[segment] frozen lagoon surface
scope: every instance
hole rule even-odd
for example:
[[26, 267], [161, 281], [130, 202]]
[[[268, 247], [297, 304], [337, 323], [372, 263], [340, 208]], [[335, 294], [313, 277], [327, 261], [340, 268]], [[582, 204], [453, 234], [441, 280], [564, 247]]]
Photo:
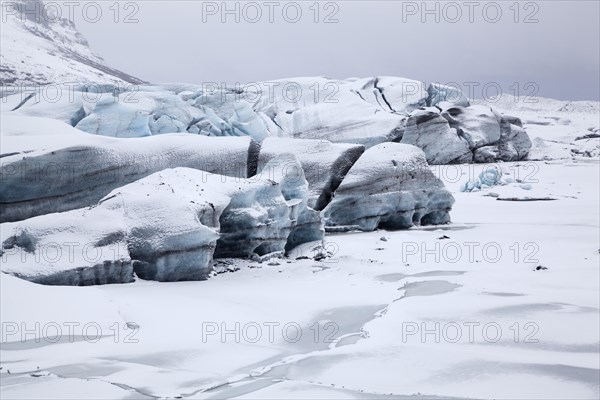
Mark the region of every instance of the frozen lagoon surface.
[[[315, 262], [311, 245], [298, 249], [294, 257], [261, 262], [235, 260], [209, 281], [165, 283], [138, 280], [133, 284], [84, 287], [56, 287], [36, 285], [5, 274], [1, 276], [1, 315], [4, 334], [15, 328], [17, 332], [2, 338], [0, 375], [2, 398], [34, 398], [53, 393], [80, 398], [265, 398], [597, 398], [600, 394], [599, 289], [599, 165], [596, 159], [501, 163], [511, 176], [531, 183], [532, 189], [524, 189], [516, 183], [469, 193], [460, 192], [461, 183], [478, 176], [486, 165], [431, 166], [456, 198], [451, 225], [387, 232], [331, 234], [326, 237], [330, 257]], [[502, 201], [497, 198], [522, 199], [526, 197], [552, 197], [554, 201]], [[25, 338], [23, 328], [35, 331], [38, 321], [41, 327]], [[69, 322], [81, 323], [69, 332]], [[55, 340], [57, 324], [63, 334]], [[36, 343], [34, 337], [48, 336]]]

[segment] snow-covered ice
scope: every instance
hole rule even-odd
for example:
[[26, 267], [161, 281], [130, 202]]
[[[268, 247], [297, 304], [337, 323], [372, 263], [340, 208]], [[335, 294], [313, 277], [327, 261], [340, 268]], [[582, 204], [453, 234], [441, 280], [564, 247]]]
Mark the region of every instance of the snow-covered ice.
[[415, 145], [425, 150], [429, 164], [439, 164], [468, 162], [515, 161], [525, 158], [531, 147], [531, 142], [519, 119], [508, 115], [502, 116], [489, 105], [470, 105], [464, 94], [455, 88], [396, 77], [377, 77], [341, 80], [306, 77], [257, 83], [247, 88], [209, 88], [197, 85], [147, 85], [131, 88], [106, 85], [100, 88], [76, 87], [69, 91], [68, 101], [61, 97], [57, 100], [48, 101], [38, 92], [29, 93], [25, 90], [5, 96], [2, 100], [2, 110], [20, 115], [58, 118], [86, 132], [105, 136], [138, 137], [177, 132], [185, 132], [209, 136], [248, 136], [259, 142], [272, 137], [319, 140], [359, 145], [369, 147], [385, 142], [399, 142]]
[[309, 204], [313, 209], [322, 210], [329, 202], [333, 193], [341, 183], [348, 171], [364, 151], [365, 146], [341, 143], [333, 143], [323, 140], [277, 138], [268, 138], [261, 143], [258, 164], [259, 171], [268, 161], [280, 154], [291, 153], [295, 155], [301, 163], [308, 182], [310, 191]]
[[322, 241], [324, 237], [324, 231], [322, 218], [320, 214], [310, 203], [309, 183], [306, 178], [304, 167], [294, 154], [289, 153], [279, 155], [274, 157], [264, 165], [259, 165], [257, 177], [274, 181], [280, 185], [281, 193], [290, 206], [290, 218], [292, 222], [291, 230], [286, 241], [285, 250], [290, 251], [303, 244]]
[[440, 225], [450, 222], [449, 212], [454, 202], [452, 195], [445, 189], [443, 184], [430, 170], [423, 152], [415, 146], [396, 143], [385, 143], [367, 149], [350, 170], [336, 191], [332, 200], [323, 211], [326, 228], [335, 231], [361, 230], [370, 231], [378, 228], [387, 229], [406, 229], [414, 225]]
[[258, 149], [250, 137], [230, 138], [217, 138], [186, 134], [173, 134], [136, 138], [110, 138], [87, 134], [60, 122], [34, 117], [17, 117], [10, 114], [2, 117], [2, 185], [0, 189], [0, 201], [3, 205], [0, 221], [15, 221], [38, 215], [68, 210], [93, 205], [112, 190], [165, 168], [186, 167], [224, 175], [243, 178], [248, 176], [250, 171], [255, 171]]
[[[133, 282], [135, 273], [141, 279], [164, 281], [204, 280], [212, 270], [213, 256], [247, 258], [285, 251], [303, 243], [323, 240], [323, 229], [319, 214], [307, 206], [308, 186], [298, 162], [292, 155], [276, 158], [266, 165], [260, 179], [246, 179], [222, 176], [188, 168], [166, 169], [114, 190], [92, 207], [59, 213], [48, 214], [13, 223], [1, 223], [2, 249], [2, 271], [35, 282], [54, 285], [91, 285]], [[280, 165], [291, 166], [295, 164], [297, 173], [282, 172]]]
[[402, 143], [416, 146], [422, 149], [425, 153], [428, 163], [433, 164], [445, 164], [452, 163], [471, 162], [473, 158], [467, 141], [459, 135], [456, 129], [450, 127], [447, 120], [440, 114], [438, 110], [427, 109], [414, 111], [409, 117], [406, 122], [405, 128], [400, 142]]

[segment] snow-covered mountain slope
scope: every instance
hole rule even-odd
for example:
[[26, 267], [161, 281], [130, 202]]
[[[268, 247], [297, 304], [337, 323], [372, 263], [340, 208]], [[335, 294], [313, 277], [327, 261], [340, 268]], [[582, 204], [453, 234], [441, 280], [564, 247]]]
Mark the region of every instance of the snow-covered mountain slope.
[[[38, 0], [12, 2], [4, 9], [0, 41], [1, 45], [0, 60], [0, 85], [31, 84], [36, 85], [74, 83], [122, 84], [127, 83], [134, 84], [145, 83], [142, 80], [107, 66], [103, 59], [91, 50], [86, 39], [77, 30], [73, 22], [69, 20], [42, 13], [42, 2]], [[43, 10], [49, 14], [53, 8], [47, 7]]]

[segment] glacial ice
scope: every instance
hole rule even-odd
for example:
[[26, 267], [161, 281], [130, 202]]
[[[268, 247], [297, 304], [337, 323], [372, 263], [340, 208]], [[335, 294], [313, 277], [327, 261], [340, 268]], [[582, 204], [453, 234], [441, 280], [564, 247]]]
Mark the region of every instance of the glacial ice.
[[385, 143], [367, 149], [350, 170], [334, 194], [332, 201], [323, 211], [326, 231], [340, 231], [357, 230], [370, 231], [377, 228], [392, 229], [405, 229], [415, 225], [445, 224], [450, 221], [449, 212], [454, 202], [453, 196], [445, 189], [443, 184], [431, 171], [426, 161], [423, 151], [414, 146], [395, 143]]
[[[402, 229], [413, 225], [446, 223], [454, 200], [428, 167], [423, 151], [414, 146], [390, 142], [373, 145], [366, 152], [361, 144], [299, 139], [283, 134], [267, 110], [256, 112], [245, 103], [231, 104], [233, 115], [222, 117], [207, 106], [195, 109], [207, 118], [192, 121], [199, 134], [161, 132], [172, 129], [170, 117], [165, 114], [155, 119], [158, 109], [153, 102], [152, 110], [130, 133], [146, 129], [149, 136], [125, 138], [88, 134], [63, 122], [13, 113], [4, 113], [2, 121], [2, 185], [0, 189], [3, 253], [3, 271], [40, 283], [78, 285], [130, 282], [135, 277], [163, 281], [204, 279], [211, 270], [214, 258], [251, 258], [290, 251], [297, 246], [323, 240], [323, 223], [329, 231], [343, 230]], [[465, 141], [456, 134], [436, 107], [413, 111], [410, 118], [431, 114], [446, 134], [451, 133], [468, 148]], [[74, 245], [82, 248], [70, 261], [47, 259], [47, 249], [68, 255]], [[97, 109], [120, 116], [124, 104], [107, 103]], [[197, 91], [181, 91], [182, 102], [198, 101]], [[101, 133], [119, 132], [122, 128], [104, 124]], [[393, 134], [410, 137], [410, 128], [403, 126]], [[136, 106], [122, 116], [132, 126], [133, 116]], [[209, 134], [240, 137], [207, 137], [206, 129], [215, 131]], [[163, 96], [157, 88], [148, 99]], [[282, 137], [274, 137], [271, 120]], [[22, 262], [23, 253], [31, 258]]]
[[8, 111], [12, 115], [16, 115], [49, 118], [65, 122], [73, 127], [83, 118], [88, 114], [92, 106], [89, 100], [93, 100], [93, 98], [87, 96], [84, 92], [74, 91], [66, 95], [65, 88], [56, 87], [53, 94], [51, 89], [35, 88], [30, 91], [25, 90], [20, 93], [7, 96], [0, 101], [4, 115], [8, 115]]
[[348, 171], [364, 151], [364, 146], [344, 143], [333, 143], [323, 140], [280, 138], [271, 137], [264, 140], [261, 144], [258, 162], [259, 171], [272, 159], [284, 153], [291, 153], [295, 155], [302, 165], [309, 187], [310, 193], [308, 201], [309, 206], [317, 210], [322, 210], [329, 202], [332, 194], [342, 181]]
[[449, 123], [450, 127], [456, 129], [460, 137], [466, 140], [471, 150], [496, 143], [500, 140], [500, 125], [495, 113], [488, 107], [477, 105], [467, 107], [453, 106], [443, 109], [441, 114]]
[[117, 94], [104, 94], [98, 101], [94, 102], [88, 115], [79, 121], [75, 127], [86, 132], [105, 136], [124, 137], [139, 137], [165, 133], [187, 132], [188, 127], [203, 114], [199, 110], [190, 106], [175, 94], [166, 92], [140, 91], [135, 90]]
[[177, 167], [187, 167], [228, 176], [244, 178], [255, 173], [258, 154], [257, 144], [248, 137], [230, 138], [217, 138], [185, 134], [170, 134], [139, 138], [111, 138], [86, 134], [58, 121], [51, 121], [51, 135], [44, 131], [44, 125], [47, 120], [34, 118], [3, 116], [2, 129], [2, 144], [0, 201], [2, 205], [1, 222], [22, 220], [33, 216], [62, 211], [93, 205], [112, 190], [163, 169]]
[[115, 87], [98, 88], [93, 86], [58, 87], [51, 89], [39, 89], [10, 95], [2, 99], [2, 112], [13, 112], [17, 115], [43, 117], [57, 119], [76, 127], [85, 132], [106, 136], [121, 137], [139, 137], [169, 133], [187, 132], [211, 136], [250, 136], [259, 141], [270, 134], [269, 128], [276, 129], [269, 118], [254, 111], [249, 103], [232, 97], [224, 106], [228, 113], [220, 112], [221, 117], [204, 102], [214, 107], [214, 102], [202, 101], [209, 96], [193, 92], [178, 94], [155, 87], [149, 86], [119, 88]]
[[478, 191], [484, 188], [488, 188], [494, 186], [505, 183], [502, 178], [503, 174], [502, 170], [497, 166], [488, 166], [482, 170], [476, 179], [465, 182], [460, 188], [460, 192], [467, 192]]
[[266, 125], [262, 118], [256, 113], [254, 111], [248, 103], [244, 102], [236, 102], [234, 105], [234, 112], [232, 116], [229, 120], [229, 124], [230, 124], [235, 136], [249, 136], [259, 142], [261, 142], [270, 135]]
[[486, 106], [478, 105], [463, 107], [444, 102], [440, 102], [436, 107], [428, 107], [411, 113], [406, 122], [400, 142], [415, 145], [423, 149], [430, 164], [445, 164], [474, 162], [485, 163], [501, 160], [506, 161], [517, 161], [526, 158], [532, 144], [519, 119], [514, 117], [501, 115]]
[[427, 106], [428, 93], [425, 87], [424, 83], [414, 80], [397, 77], [373, 77], [355, 80], [349, 85], [362, 99], [387, 112], [396, 113], [407, 114], [419, 108]]
[[[271, 163], [264, 168], [272, 171], [271, 178], [248, 179], [222, 176], [188, 168], [166, 169], [114, 190], [92, 207], [34, 217], [23, 221], [0, 224], [2, 240], [2, 271], [34, 282], [58, 285], [84, 285], [132, 282], [134, 273], [142, 279], [165, 281], [194, 280], [205, 279], [212, 269], [213, 257], [252, 257], [285, 250], [305, 242], [322, 239], [323, 231], [320, 217], [316, 211], [307, 208], [307, 184], [302, 175], [285, 176]], [[273, 160], [278, 164], [296, 164], [300, 172], [300, 165], [292, 155]]]
[[261, 179], [268, 179], [277, 182], [281, 187], [282, 194], [291, 207], [291, 213], [290, 217], [292, 221], [291, 231], [288, 237], [285, 248], [286, 252], [302, 244], [312, 242], [323, 240], [324, 232], [322, 219], [319, 211], [315, 210], [310, 204], [309, 190], [310, 184], [306, 179], [305, 170], [299, 159], [294, 154], [286, 153], [274, 157], [264, 165], [259, 164], [257, 177]]
[[444, 85], [437, 83], [431, 83], [427, 89], [428, 94], [427, 103], [428, 106], [435, 106], [443, 102], [445, 102], [455, 106], [470, 107], [470, 102], [458, 87]]
[[481, 147], [474, 150], [474, 161], [480, 163], [490, 163], [498, 160], [507, 161], [516, 161], [524, 159], [528, 156], [533, 144], [529, 137], [523, 128], [521, 122], [518, 118], [510, 116], [496, 114], [496, 117], [499, 122], [500, 134], [499, 140], [494, 144]]
[[[124, 137], [137, 137], [180, 132], [184, 132], [208, 136], [248, 136], [259, 142], [271, 137], [320, 140], [327, 140], [334, 143], [349, 143], [371, 147], [384, 142], [398, 142], [416, 145], [425, 151], [429, 164], [440, 164], [466, 162], [485, 162], [501, 160], [519, 160], [526, 157], [531, 146], [528, 136], [514, 118], [500, 115], [488, 107], [480, 105], [472, 106], [464, 94], [456, 87], [434, 83], [429, 84], [404, 78], [383, 76], [358, 79], [337, 80], [312, 77], [254, 83], [233, 88], [216, 85], [169, 84], [120, 89], [107, 87], [100, 90], [97, 97], [85, 95], [84, 88], [76, 88], [69, 102], [61, 98], [56, 104], [37, 98], [26, 101], [14, 112], [18, 114], [58, 118], [86, 132], [107, 136]], [[16, 106], [19, 94], [7, 98], [7, 105]]]
[[369, 104], [360, 99], [355, 94], [345, 100], [334, 103], [320, 103], [310, 107], [295, 109], [278, 109], [272, 118], [275, 123], [282, 131], [278, 136], [302, 139], [322, 139], [334, 142], [362, 144], [368, 147], [384, 142], [396, 139], [397, 135], [397, 129], [402, 125], [403, 117], [395, 114], [378, 112], [379, 108]]
[[459, 135], [456, 129], [450, 127], [447, 120], [436, 110], [429, 109], [425, 110], [419, 110], [412, 112], [407, 120], [404, 132], [400, 143], [417, 146], [423, 150], [426, 156], [428, 163], [433, 164], [467, 163], [472, 161], [472, 155], [467, 141]]
[[529, 137], [523, 128], [521, 122], [518, 118], [504, 115], [499, 117], [500, 121], [501, 135], [498, 144], [498, 158], [503, 161], [518, 161], [524, 159], [528, 154], [532, 146], [532, 143]]
[[85, 285], [133, 282], [133, 265], [127, 251], [127, 246], [124, 240], [127, 230], [122, 211], [118, 212], [102, 207], [88, 210], [84, 209], [57, 214], [49, 214], [18, 222], [0, 224], [0, 235], [2, 239], [2, 272], [14, 275], [24, 279], [43, 284], [78, 285]]

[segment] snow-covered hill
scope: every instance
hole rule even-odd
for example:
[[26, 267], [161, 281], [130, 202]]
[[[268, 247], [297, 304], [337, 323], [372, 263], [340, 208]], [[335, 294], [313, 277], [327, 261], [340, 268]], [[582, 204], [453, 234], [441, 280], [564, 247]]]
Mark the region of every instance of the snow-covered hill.
[[[85, 83], [92, 82], [102, 84], [106, 83], [119, 84], [127, 83], [134, 84], [145, 83], [142, 80], [107, 66], [103, 59], [91, 50], [86, 39], [77, 30], [73, 22], [64, 18], [54, 18], [51, 14], [44, 18], [41, 11], [43, 3], [39, 0], [26, 0], [28, 1], [13, 2], [4, 8], [0, 41], [1, 46], [0, 57], [0, 85], [16, 85], [26, 84], [41, 85], [53, 83]], [[51, 8], [46, 7], [44, 12], [51, 12]], [[39, 11], [38, 15], [30, 11]]]

